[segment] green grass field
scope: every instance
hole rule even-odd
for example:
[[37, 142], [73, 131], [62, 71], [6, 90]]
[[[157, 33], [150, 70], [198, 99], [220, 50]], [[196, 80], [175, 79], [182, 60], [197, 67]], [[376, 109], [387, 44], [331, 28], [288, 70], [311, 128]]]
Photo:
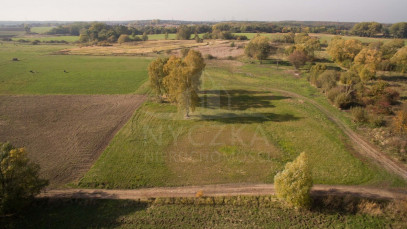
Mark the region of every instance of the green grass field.
[[32, 27], [31, 30], [31, 32], [36, 33], [42, 34], [48, 32], [53, 28], [55, 27]]
[[13, 31], [1, 30], [0, 28], [0, 38], [5, 37], [13, 36], [17, 36], [24, 35], [25, 33], [25, 31]]
[[[0, 218], [0, 223], [7, 228], [236, 228], [362, 228], [402, 228], [406, 226], [406, 222], [396, 209], [391, 209], [394, 205], [386, 204], [382, 213], [378, 215], [366, 213], [360, 210], [353, 211], [349, 209], [344, 209], [329, 207], [325, 209], [315, 208], [300, 211], [287, 208], [272, 196], [262, 196], [260, 197], [239, 197], [193, 198], [185, 199], [175, 198], [158, 200], [153, 203], [147, 202], [120, 200], [39, 200], [19, 215]], [[336, 202], [332, 206], [342, 206], [342, 202]]]
[[21, 39], [31, 41], [38, 40], [42, 42], [50, 41], [54, 40], [57, 41], [61, 41], [63, 40], [69, 42], [75, 42], [79, 40], [79, 36], [46, 36], [42, 35], [38, 36], [37, 35], [35, 36], [21, 36], [12, 38], [13, 41], [17, 41]]
[[[79, 187], [116, 188], [131, 188], [161, 186], [173, 186], [247, 182], [254, 183], [272, 183], [274, 175], [287, 163], [304, 151], [310, 155], [315, 183], [330, 184], [405, 185], [401, 179], [353, 156], [346, 145], [343, 134], [327, 117], [314, 107], [301, 100], [270, 92], [267, 88], [272, 87], [290, 90], [312, 98], [337, 113], [343, 119], [347, 119], [330, 105], [324, 96], [320, 94], [304, 79], [298, 79], [284, 69], [277, 70], [271, 65], [245, 65], [233, 73], [223, 68], [208, 67], [203, 77], [202, 107], [198, 108], [191, 119], [185, 120], [173, 105], [150, 102], [141, 107], [134, 116], [115, 137], [99, 159], [85, 176], [79, 182]], [[243, 73], [250, 72], [251, 77]]]
[[[4, 43], [0, 48], [0, 94], [121, 94], [134, 93], [147, 79], [147, 69], [150, 59], [134, 57], [122, 57], [108, 56], [104, 57], [64, 55], [52, 55], [52, 53], [65, 48], [72, 47], [65, 45], [36, 45]], [[17, 58], [21, 61], [12, 61], [12, 58]]]

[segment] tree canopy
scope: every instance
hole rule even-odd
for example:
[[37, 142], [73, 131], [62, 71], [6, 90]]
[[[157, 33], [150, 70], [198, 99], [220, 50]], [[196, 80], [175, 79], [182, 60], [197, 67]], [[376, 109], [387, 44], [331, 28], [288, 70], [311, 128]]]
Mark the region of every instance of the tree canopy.
[[267, 59], [271, 52], [272, 48], [269, 38], [264, 36], [256, 36], [256, 37], [252, 39], [246, 47], [245, 50], [246, 55], [250, 57], [255, 58], [261, 61], [262, 63], [262, 60]]
[[0, 213], [12, 213], [17, 211], [23, 207], [39, 193], [48, 183], [49, 181], [39, 178], [39, 174], [40, 166], [29, 161], [27, 154], [24, 148], [16, 148], [8, 143], [0, 143]]
[[308, 207], [310, 204], [310, 191], [313, 184], [311, 171], [307, 154], [303, 152], [292, 162], [287, 163], [284, 170], [276, 175], [274, 179], [275, 188], [277, 196], [278, 197], [286, 201], [288, 204], [298, 208]]
[[173, 56], [167, 59], [158, 58], [149, 65], [149, 71], [150, 85], [154, 90], [158, 97], [166, 96], [171, 103], [177, 104], [179, 109], [185, 111], [185, 116], [188, 117], [190, 112], [195, 110], [199, 103], [199, 99], [198, 94], [201, 83], [201, 76], [205, 66], [204, 60], [200, 52], [193, 50], [189, 50], [188, 54], [186, 55], [184, 59]]

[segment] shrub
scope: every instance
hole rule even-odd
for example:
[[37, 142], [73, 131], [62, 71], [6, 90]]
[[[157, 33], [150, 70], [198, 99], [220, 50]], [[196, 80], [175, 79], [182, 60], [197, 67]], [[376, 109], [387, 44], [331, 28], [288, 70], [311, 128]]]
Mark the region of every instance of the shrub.
[[353, 121], [356, 123], [366, 123], [368, 120], [368, 115], [365, 109], [361, 107], [354, 107], [350, 110], [351, 112]]
[[319, 75], [318, 79], [316, 80], [319, 82], [318, 84], [325, 92], [336, 86], [338, 78], [339, 78], [339, 73], [336, 71], [332, 70], [328, 70]]
[[308, 61], [308, 57], [305, 52], [296, 50], [288, 56], [288, 59], [292, 65], [294, 65], [296, 69], [298, 69], [303, 66], [304, 66], [307, 61]]
[[126, 43], [124, 42], [129, 42], [130, 40], [129, 36], [125, 34], [124, 34], [120, 35], [120, 36], [117, 41], [118, 41], [119, 44]]
[[216, 57], [210, 54], [206, 54], [205, 57], [205, 59], [212, 60], [212, 59], [216, 59]]
[[26, 155], [26, 152], [24, 148], [16, 148], [8, 143], [0, 143], [0, 214], [14, 213], [18, 211], [32, 200], [48, 183], [48, 181], [39, 178], [39, 173], [40, 167], [36, 164], [30, 162]]
[[343, 88], [337, 87], [330, 89], [327, 93], [327, 98], [332, 102], [334, 102], [337, 96], [343, 92], [342, 89]]
[[369, 118], [369, 122], [371, 126], [376, 128], [385, 126], [386, 122], [383, 116], [373, 115], [372, 114]]
[[188, 54], [190, 50], [189, 48], [185, 48], [181, 49], [181, 55], [182, 57], [186, 57]]
[[235, 47], [235, 42], [231, 42], [230, 47]]
[[338, 108], [343, 109], [348, 109], [350, 106], [352, 102], [352, 99], [350, 95], [346, 93], [340, 93], [335, 99], [334, 103]]
[[276, 175], [274, 179], [275, 188], [277, 197], [282, 199], [288, 203], [288, 204], [297, 208], [305, 208], [310, 206], [310, 191], [313, 184], [311, 172], [307, 156], [304, 152], [292, 162], [287, 163], [284, 170]]
[[236, 36], [236, 40], [240, 40], [245, 41], [243, 40], [248, 40], [247, 36], [243, 35], [238, 35], [240, 36]]
[[42, 41], [39, 40], [35, 40], [30, 43], [33, 45], [37, 45]]

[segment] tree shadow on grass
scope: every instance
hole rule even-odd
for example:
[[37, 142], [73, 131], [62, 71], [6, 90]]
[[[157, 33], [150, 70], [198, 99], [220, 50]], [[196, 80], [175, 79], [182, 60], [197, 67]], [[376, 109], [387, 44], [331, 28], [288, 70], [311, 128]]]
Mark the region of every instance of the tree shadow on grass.
[[200, 116], [201, 120], [206, 120], [223, 123], [228, 124], [245, 124], [262, 123], [270, 121], [275, 122], [281, 122], [296, 121], [302, 119], [299, 117], [295, 117], [294, 115], [290, 114], [285, 114], [263, 113], [255, 113], [245, 114], [225, 113], [219, 113], [221, 114], [213, 115], [202, 115]]
[[201, 92], [201, 107], [212, 109], [242, 110], [246, 110], [250, 108], [272, 108], [275, 106], [270, 103], [274, 100], [279, 100], [288, 99], [291, 97], [280, 96], [276, 96], [272, 95], [267, 92], [263, 91], [234, 90], [206, 90]]
[[148, 203], [144, 202], [127, 200], [115, 200], [93, 199], [62, 199], [38, 199], [28, 208], [19, 214], [12, 217], [4, 218], [0, 219], [0, 223], [7, 228], [99, 228], [104, 227], [108, 228], [115, 227], [120, 227], [122, 224], [120, 220], [121, 217], [146, 209], [148, 207]]
[[407, 81], [407, 76], [399, 75], [395, 76], [382, 76], [381, 79], [386, 81], [393, 82], [400, 82]]

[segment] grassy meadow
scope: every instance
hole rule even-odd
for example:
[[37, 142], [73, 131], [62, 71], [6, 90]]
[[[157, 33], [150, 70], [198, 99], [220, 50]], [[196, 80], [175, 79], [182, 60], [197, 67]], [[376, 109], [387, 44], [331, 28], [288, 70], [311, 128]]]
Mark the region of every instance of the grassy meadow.
[[42, 34], [45, 33], [49, 32], [52, 28], [55, 28], [51, 26], [45, 27], [47, 26], [43, 27], [45, 26], [41, 27], [31, 27], [31, 32], [36, 33]]
[[12, 38], [13, 41], [17, 41], [21, 39], [31, 41], [38, 40], [42, 42], [53, 41], [51, 40], [57, 41], [61, 41], [74, 42], [79, 41], [79, 36], [53, 36], [35, 35], [32, 35], [28, 36], [20, 36]]
[[175, 107], [166, 103], [160, 104], [153, 102], [148, 102], [137, 111], [134, 116], [114, 138], [99, 159], [85, 176], [77, 183], [81, 187], [114, 188], [134, 188], [143, 187], [197, 185], [225, 183], [272, 183], [274, 175], [281, 170], [287, 162], [291, 161], [304, 151], [310, 155], [315, 184], [354, 184], [396, 186], [405, 185], [401, 179], [384, 171], [365, 160], [361, 160], [353, 155], [343, 134], [324, 114], [313, 106], [299, 99], [273, 92], [270, 88], [278, 88], [296, 92], [317, 101], [337, 115], [341, 112], [331, 106], [323, 95], [319, 94], [305, 79], [295, 77], [283, 67], [277, 70], [275, 65], [260, 65], [252, 64], [242, 66], [231, 71], [223, 67], [208, 66], [203, 76], [203, 82], [201, 96], [201, 105], [193, 114], [191, 119], [185, 120]]
[[[0, 48], [0, 94], [123, 94], [134, 93], [147, 79], [147, 67], [150, 61], [148, 58], [105, 56], [100, 57], [90, 56], [58, 55], [51, 54], [62, 49], [72, 47], [67, 45], [36, 45], [4, 43]], [[12, 58], [18, 58], [20, 61], [12, 61]]]

